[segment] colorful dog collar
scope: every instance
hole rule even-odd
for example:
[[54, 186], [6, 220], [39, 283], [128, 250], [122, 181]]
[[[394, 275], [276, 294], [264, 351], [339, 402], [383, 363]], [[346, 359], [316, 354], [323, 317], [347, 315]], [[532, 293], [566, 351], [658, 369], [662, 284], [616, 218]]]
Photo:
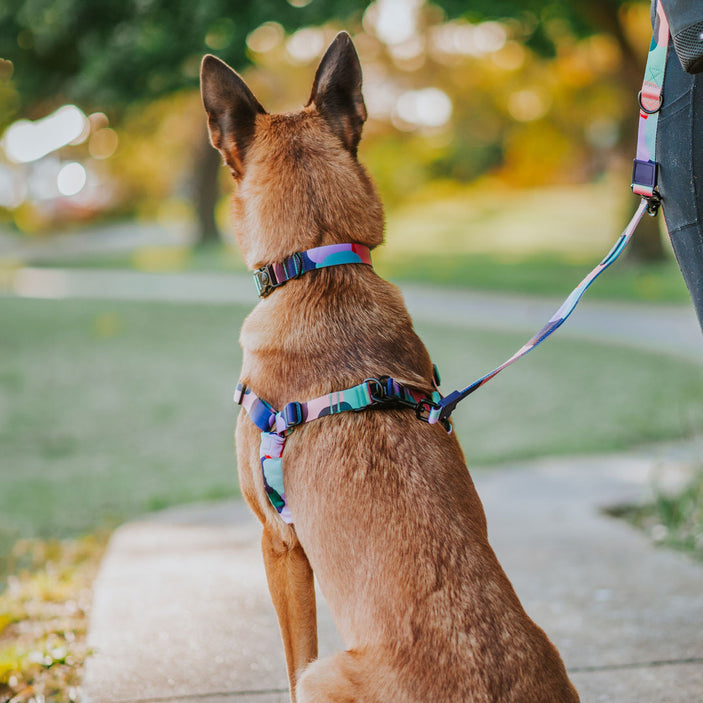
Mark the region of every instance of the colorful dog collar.
[[351, 264], [356, 263], [372, 265], [369, 247], [354, 243], [345, 243], [322, 246], [296, 253], [286, 258], [282, 262], [269, 264], [262, 267], [253, 272], [254, 281], [259, 297], [266, 297], [277, 287], [312, 270], [344, 264]]

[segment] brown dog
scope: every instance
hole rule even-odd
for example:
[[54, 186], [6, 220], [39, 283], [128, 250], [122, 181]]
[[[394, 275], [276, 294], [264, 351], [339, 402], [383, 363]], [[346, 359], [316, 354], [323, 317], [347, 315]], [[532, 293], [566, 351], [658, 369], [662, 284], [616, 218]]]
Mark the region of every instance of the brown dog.
[[[259, 455], [260, 433], [244, 411], [237, 422], [236, 441], [242, 493], [263, 525], [262, 547], [269, 585], [284, 642], [292, 700], [301, 703], [343, 702], [390, 703], [571, 703], [579, 700], [555, 647], [526, 614], [488, 542], [484, 513], [456, 438], [440, 426], [419, 422], [411, 408], [341, 413], [300, 426], [289, 436], [283, 456], [284, 485], [295, 526], [284, 523], [265, 495]], [[213, 145], [220, 150], [238, 185], [233, 200], [238, 243], [251, 270], [319, 245], [352, 242], [374, 247], [383, 241], [383, 211], [375, 188], [355, 155], [366, 113], [361, 91], [361, 68], [349, 35], [340, 32], [319, 64], [308, 103], [300, 112], [268, 115], [240, 77], [214, 56], [204, 57], [200, 82]], [[408, 386], [431, 393], [432, 365], [426, 349], [415, 333], [399, 292], [367, 266], [349, 265], [317, 270], [288, 283], [260, 302], [246, 320], [241, 333], [244, 383], [275, 408], [353, 386], [368, 378], [389, 375]], [[313, 571], [348, 650], [318, 663]]]

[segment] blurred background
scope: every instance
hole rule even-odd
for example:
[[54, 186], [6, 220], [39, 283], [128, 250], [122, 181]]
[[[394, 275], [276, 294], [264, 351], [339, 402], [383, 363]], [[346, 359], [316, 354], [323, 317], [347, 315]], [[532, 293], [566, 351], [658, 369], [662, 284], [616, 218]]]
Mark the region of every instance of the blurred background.
[[[500, 317], [513, 303], [564, 297], [605, 254], [638, 203], [629, 190], [637, 117], [636, 100], [651, 34], [648, 2], [635, 0], [242, 0], [3, 0], [0, 11], [0, 397], [0, 575], [17, 572], [40, 540], [98, 533], [142, 512], [182, 502], [235, 496], [237, 491], [232, 432], [236, 412], [230, 403], [239, 368], [238, 328], [256, 296], [234, 292], [245, 270], [230, 234], [227, 205], [231, 179], [208, 143], [197, 84], [202, 54], [214, 53], [240, 71], [268, 111], [292, 110], [306, 103], [317, 62], [337, 30], [351, 32], [364, 69], [364, 92], [369, 118], [359, 150], [387, 205], [387, 242], [374, 258], [379, 272], [404, 286], [427, 286], [456, 301], [472, 290], [502, 302], [490, 323], [441, 314], [418, 317], [418, 328], [443, 373], [445, 390], [465, 385], [507, 358], [541, 323]], [[658, 345], [563, 338], [503, 374], [454, 415], [470, 464], [480, 467], [542, 455], [622, 450], [647, 442], [697, 438], [703, 426], [702, 364], [670, 340]], [[658, 220], [646, 217], [626, 258], [588, 293], [610, 311], [636, 309], [664, 318], [688, 308], [688, 296]], [[689, 548], [703, 549], [699, 497], [697, 527], [686, 537]]]

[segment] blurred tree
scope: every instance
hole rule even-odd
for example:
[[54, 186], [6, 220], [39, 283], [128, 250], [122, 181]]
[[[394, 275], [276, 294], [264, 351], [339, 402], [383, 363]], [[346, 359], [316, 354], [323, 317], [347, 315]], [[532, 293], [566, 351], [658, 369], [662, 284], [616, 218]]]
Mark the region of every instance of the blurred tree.
[[[0, 43], [14, 67], [13, 82], [21, 101], [15, 100], [16, 112], [30, 117], [43, 115], [57, 103], [72, 99], [87, 108], [107, 111], [114, 120], [159, 96], [197, 85], [201, 55], [211, 51], [240, 70], [249, 64], [253, 55], [247, 47], [247, 39], [257, 28], [264, 43], [267, 29], [271, 34], [361, 14], [369, 0], [238, 0], [235, 6], [225, 0], [200, 0], [197, 4], [184, 0], [5, 0], [0, 5]], [[643, 69], [647, 43], [631, 37], [625, 20], [629, 8], [647, 6], [647, 0], [473, 0], [432, 0], [450, 18], [463, 17], [472, 21], [501, 19], [513, 28], [512, 34], [542, 56], [554, 56], [565, 36], [582, 37], [605, 33], [615, 41], [622, 56], [622, 81], [626, 92], [636, 97]], [[202, 132], [192, 140], [193, 197], [201, 242], [218, 237], [214, 216], [219, 156], [207, 144], [203, 120]], [[635, 241], [641, 258], [659, 258], [664, 254], [655, 220]], [[623, 129], [628, 150], [634, 142], [636, 109]], [[487, 150], [484, 161], [494, 163], [500, 152]]]
[[[15, 112], [28, 117], [42, 116], [57, 104], [73, 99], [86, 109], [100, 109], [116, 120], [128, 109], [185, 87], [197, 86], [200, 62], [204, 53], [213, 52], [239, 70], [248, 64], [247, 38], [252, 31], [273, 20], [287, 30], [322, 23], [336, 17], [347, 17], [368, 4], [362, 0], [239, 0], [235, 3], [224, 0], [80, 0], [4, 0], [0, 5], [0, 45], [13, 66], [13, 82], [20, 99]], [[213, 213], [217, 195], [217, 172], [219, 158], [215, 150], [207, 147], [204, 120], [202, 133], [194, 136], [193, 151], [194, 197], [200, 240], [209, 241], [218, 236]]]
[[[647, 40], [632, 36], [625, 21], [629, 10], [650, 6], [649, 0], [473, 0], [470, 4], [462, 0], [434, 0], [451, 16], [462, 16], [470, 20], [517, 20], [524, 32], [526, 45], [541, 55], [556, 55], [560, 38], [567, 34], [581, 38], [596, 34], [606, 35], [614, 39], [622, 56], [621, 79], [626, 93], [632, 96], [632, 109], [624, 115], [622, 148], [625, 153], [634, 155], [638, 114], [635, 99], [641, 87], [648, 46]], [[658, 220], [646, 217], [639, 226], [638, 236], [633, 239], [629, 256], [634, 260], [661, 261], [665, 256]]]

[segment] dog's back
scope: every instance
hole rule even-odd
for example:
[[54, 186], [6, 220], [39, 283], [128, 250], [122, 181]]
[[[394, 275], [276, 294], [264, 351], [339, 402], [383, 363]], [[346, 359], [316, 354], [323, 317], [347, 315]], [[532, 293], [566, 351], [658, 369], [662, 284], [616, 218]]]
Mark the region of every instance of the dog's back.
[[[485, 517], [456, 438], [440, 426], [419, 422], [410, 408], [337, 414], [297, 428], [287, 440], [283, 461], [286, 496], [296, 526], [285, 525], [268, 503], [262, 484], [258, 450], [259, 430], [241, 413], [237, 433], [240, 480], [245, 497], [264, 524], [264, 557], [286, 648], [292, 693], [300, 702], [335, 701], [566, 703], [579, 700], [555, 648], [525, 613], [487, 541]], [[315, 246], [346, 242], [376, 247], [382, 240], [383, 221], [380, 200], [355, 153], [365, 116], [358, 59], [346, 34], [338, 36], [319, 67], [309, 105], [298, 113], [268, 116], [242, 83], [220, 86], [230, 80], [218, 65], [203, 69], [203, 93], [215, 145], [221, 149], [238, 182], [234, 201], [239, 243], [251, 269]], [[432, 366], [428, 353], [414, 331], [399, 292], [365, 266], [343, 266], [315, 271], [287, 284], [259, 304], [245, 322], [240, 339], [245, 353], [241, 380], [276, 408], [356, 385], [366, 378], [388, 375], [419, 391], [432, 392]], [[316, 654], [311, 566], [349, 651], [304, 667]], [[238, 108], [223, 118], [224, 106], [236, 103]]]

